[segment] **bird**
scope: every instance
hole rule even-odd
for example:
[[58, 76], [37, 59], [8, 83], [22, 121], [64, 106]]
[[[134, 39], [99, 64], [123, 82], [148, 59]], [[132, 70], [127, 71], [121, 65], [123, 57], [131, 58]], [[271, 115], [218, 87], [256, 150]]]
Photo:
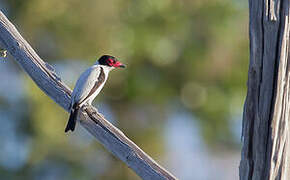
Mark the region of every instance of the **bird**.
[[110, 71], [116, 68], [125, 68], [125, 65], [118, 60], [114, 57], [109, 55], [103, 55], [97, 60], [95, 64], [82, 73], [78, 79], [71, 95], [70, 114], [68, 122], [65, 129], [65, 132], [71, 131], [73, 132], [75, 128], [78, 112], [81, 107], [85, 105], [91, 105], [92, 102], [102, 89], [108, 77]]

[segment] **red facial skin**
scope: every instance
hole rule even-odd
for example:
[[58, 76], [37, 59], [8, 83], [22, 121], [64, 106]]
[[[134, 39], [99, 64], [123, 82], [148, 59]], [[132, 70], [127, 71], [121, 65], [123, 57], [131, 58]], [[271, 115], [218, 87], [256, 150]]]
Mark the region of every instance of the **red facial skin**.
[[116, 68], [120, 67], [124, 68], [126, 66], [124, 65], [118, 61], [115, 61], [111, 59], [108, 59], [108, 65], [111, 66], [116, 67]]

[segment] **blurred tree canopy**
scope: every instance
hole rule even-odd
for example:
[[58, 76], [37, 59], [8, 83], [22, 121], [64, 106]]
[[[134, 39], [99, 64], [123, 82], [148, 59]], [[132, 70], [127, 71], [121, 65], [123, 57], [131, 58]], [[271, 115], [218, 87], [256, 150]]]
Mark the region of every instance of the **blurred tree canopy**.
[[[109, 104], [119, 127], [138, 144], [142, 144], [142, 148], [154, 157], [160, 156], [160, 152], [164, 151], [159, 130], [163, 128], [163, 124], [166, 120], [169, 109], [174, 106], [185, 108], [196, 116], [201, 126], [203, 136], [207, 143], [212, 146], [220, 144], [233, 144], [231, 127], [233, 118], [241, 114], [246, 85], [248, 50], [247, 12], [244, 4], [235, 0], [213, 0], [209, 1], [199, 0], [193, 1], [181, 0], [177, 1], [171, 0], [110, 0], [106, 1], [86, 0], [81, 1], [77, 0], [5, 0], [1, 3], [6, 13], [43, 59], [53, 64], [60, 64], [64, 62], [73, 64], [78, 58], [90, 65], [102, 54], [112, 54], [129, 66], [123, 71], [114, 71], [97, 101]], [[76, 154], [91, 154], [96, 152], [90, 148], [83, 149], [69, 143], [63, 133], [67, 115], [39, 90], [33, 84], [30, 80], [26, 80], [27, 104], [30, 110], [26, 118], [30, 136], [34, 137], [34, 147], [29, 166], [41, 160], [46, 159], [46, 163], [50, 163], [48, 157], [52, 157], [60, 161], [67, 158], [78, 167], [81, 160]], [[132, 179], [136, 178], [125, 166], [110, 173], [103, 169], [101, 179]], [[110, 156], [104, 166], [111, 166], [111, 170], [121, 164]], [[82, 178], [81, 168], [71, 176]], [[63, 80], [70, 83], [72, 88], [77, 76], [70, 80]], [[55, 148], [64, 153], [62, 157], [55, 152]], [[63, 164], [62, 169], [68, 168]], [[88, 164], [81, 167], [89, 167]]]

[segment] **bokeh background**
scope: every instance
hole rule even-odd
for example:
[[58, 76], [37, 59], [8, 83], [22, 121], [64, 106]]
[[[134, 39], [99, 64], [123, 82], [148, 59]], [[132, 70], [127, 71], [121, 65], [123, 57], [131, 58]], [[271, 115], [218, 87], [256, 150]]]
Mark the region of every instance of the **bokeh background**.
[[[98, 57], [104, 54], [114, 55], [127, 65], [126, 69], [112, 71], [106, 85], [94, 102], [95, 106], [115, 125], [158, 162], [182, 180], [228, 180], [237, 179], [241, 145], [241, 131], [243, 102], [245, 98], [248, 61], [248, 20], [247, 1], [230, 0], [108, 0], [0, 0], [0, 8], [16, 26], [21, 33], [43, 59], [53, 65], [64, 81], [72, 88], [80, 73], [95, 62]], [[134, 180], [139, 178], [132, 170], [113, 156], [89, 135], [82, 127], [78, 126], [74, 133], [64, 134], [64, 128], [69, 115], [44, 94], [19, 67], [17, 63], [9, 56], [0, 60], [0, 179], [23, 179], [60, 180], [71, 179]]]

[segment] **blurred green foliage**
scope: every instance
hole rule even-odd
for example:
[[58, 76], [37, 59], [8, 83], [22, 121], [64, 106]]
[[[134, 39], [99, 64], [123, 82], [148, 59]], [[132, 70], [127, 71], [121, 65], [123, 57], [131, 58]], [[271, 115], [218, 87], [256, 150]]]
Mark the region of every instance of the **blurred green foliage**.
[[[198, 0], [194, 1], [182, 0], [177, 1], [171, 0], [110, 0], [106, 1], [86, 0], [81, 1], [77, 0], [6, 0], [10, 18], [43, 59], [53, 64], [61, 63], [60, 59], [81, 59], [91, 64], [102, 54], [112, 54], [128, 65], [126, 70], [113, 72], [98, 100], [109, 104], [117, 120], [116, 124], [149, 154], [160, 159], [164, 148], [160, 131], [168, 115], [168, 108], [174, 105], [187, 109], [195, 115], [201, 125], [203, 137], [209, 146], [221, 145], [235, 145], [230, 127], [233, 116], [241, 114], [243, 100], [245, 96], [248, 58], [247, 19], [247, 10], [239, 2], [227, 0]], [[41, 92], [28, 78], [26, 88], [28, 102], [30, 135], [33, 139], [33, 150], [28, 167], [46, 160], [68, 161], [77, 170], [69, 175], [80, 179], [95, 178], [85, 164], [84, 159], [102, 149], [99, 145], [92, 143], [83, 148], [71, 144], [63, 132], [68, 115], [59, 107]], [[120, 162], [110, 155], [105, 161], [110, 170], [103, 170], [97, 178], [104, 179], [136, 179], [135, 175]], [[102, 160], [96, 160], [101, 165]]]

